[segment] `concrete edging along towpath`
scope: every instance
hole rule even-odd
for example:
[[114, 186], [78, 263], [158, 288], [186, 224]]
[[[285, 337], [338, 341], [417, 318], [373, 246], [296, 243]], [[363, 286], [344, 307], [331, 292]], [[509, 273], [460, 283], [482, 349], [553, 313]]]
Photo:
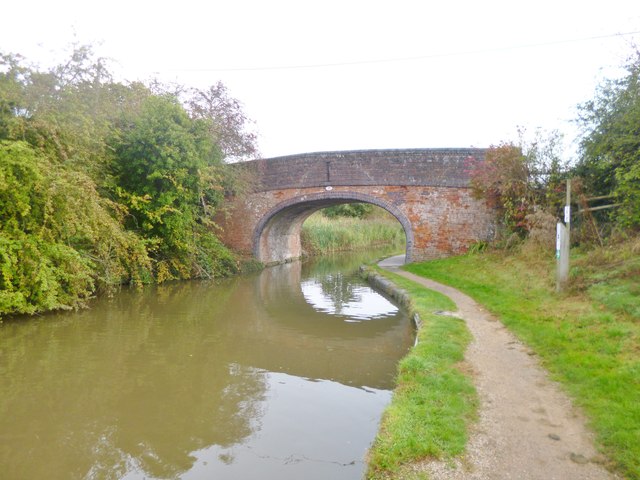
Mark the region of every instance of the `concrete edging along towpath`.
[[527, 480], [598, 480], [621, 478], [605, 470], [603, 464], [606, 460], [595, 450], [593, 434], [586, 428], [584, 417], [572, 404], [569, 398], [539, 364], [533, 352], [506, 329], [504, 325], [468, 296], [453, 288], [402, 270], [403, 255], [380, 261], [379, 266], [447, 296], [457, 304], [460, 317], [464, 319], [473, 337], [464, 358], [473, 371], [473, 382], [480, 398], [479, 421], [471, 427], [470, 438], [464, 457], [453, 461], [431, 461], [422, 463], [415, 468], [428, 472], [431, 479], [500, 480], [512, 479]]

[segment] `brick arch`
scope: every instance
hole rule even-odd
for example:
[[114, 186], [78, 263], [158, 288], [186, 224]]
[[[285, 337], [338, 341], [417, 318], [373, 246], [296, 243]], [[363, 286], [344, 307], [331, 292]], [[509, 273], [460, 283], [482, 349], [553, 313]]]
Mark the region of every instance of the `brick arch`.
[[353, 201], [361, 201], [381, 206], [397, 218], [406, 232], [408, 260], [417, 261], [464, 253], [473, 242], [492, 239], [495, 231], [495, 212], [484, 202], [475, 198], [470, 187], [469, 166], [484, 161], [485, 149], [417, 149], [320, 152], [244, 162], [234, 167], [246, 172], [252, 180], [252, 190], [245, 195], [229, 198], [225, 209], [219, 212], [215, 220], [220, 227], [222, 242], [244, 255], [254, 255], [264, 262], [283, 262], [301, 255], [299, 232], [303, 221], [313, 212], [326, 206]]
[[296, 258], [301, 256], [300, 232], [303, 223], [311, 214], [323, 208], [339, 204], [358, 202], [373, 204], [386, 210], [398, 220], [404, 230], [406, 238], [406, 261], [411, 262], [413, 257], [414, 235], [411, 223], [404, 213], [394, 205], [380, 198], [359, 192], [343, 192], [323, 191], [325, 192], [297, 196], [279, 203], [266, 212], [257, 223], [252, 236], [253, 254], [259, 260], [267, 264], [280, 261], [284, 258]]

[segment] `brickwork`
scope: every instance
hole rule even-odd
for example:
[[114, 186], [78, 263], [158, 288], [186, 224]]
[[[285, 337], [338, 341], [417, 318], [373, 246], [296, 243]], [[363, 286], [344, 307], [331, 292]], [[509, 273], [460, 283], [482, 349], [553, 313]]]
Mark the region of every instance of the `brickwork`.
[[300, 256], [300, 230], [303, 222], [312, 213], [327, 206], [355, 201], [369, 202], [384, 208], [397, 218], [403, 227], [407, 237], [407, 259], [415, 261], [462, 253], [475, 241], [490, 239], [494, 233], [494, 213], [484, 204], [471, 197], [467, 167], [470, 158], [483, 160], [484, 149], [446, 149], [422, 150], [387, 150], [315, 153], [247, 162], [241, 168], [250, 168], [258, 173], [258, 185], [255, 192], [240, 200], [233, 202], [226, 216], [218, 218], [218, 222], [223, 228], [223, 241], [237, 250], [255, 256], [266, 263], [282, 261]]
[[261, 189], [265, 190], [321, 186], [400, 185], [466, 187], [469, 181], [468, 164], [471, 159], [484, 160], [485, 149], [437, 149], [373, 150], [309, 153], [248, 162], [244, 165], [259, 173]]

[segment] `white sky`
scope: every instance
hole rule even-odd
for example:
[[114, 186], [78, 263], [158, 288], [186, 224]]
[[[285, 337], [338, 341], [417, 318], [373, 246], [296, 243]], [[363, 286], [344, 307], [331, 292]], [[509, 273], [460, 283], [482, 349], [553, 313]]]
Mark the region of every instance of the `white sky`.
[[93, 1], [89, 0], [22, 0], [7, 2], [1, 9], [0, 51], [18, 53], [44, 65], [50, 65], [71, 42], [93, 43], [98, 54], [113, 59], [113, 70], [127, 80], [157, 78], [203, 88], [221, 79], [256, 123], [261, 153], [266, 157], [313, 151], [382, 148], [489, 146], [515, 137], [516, 127], [558, 129], [566, 133], [568, 143], [575, 137], [576, 105], [592, 98], [595, 87], [603, 78], [618, 74], [616, 69], [632, 51], [632, 43], [640, 44], [640, 34], [585, 40], [594, 37], [640, 31], [640, 0], [477, 0], [473, 1], [281, 0], [184, 0], [177, 2], [130, 0]]

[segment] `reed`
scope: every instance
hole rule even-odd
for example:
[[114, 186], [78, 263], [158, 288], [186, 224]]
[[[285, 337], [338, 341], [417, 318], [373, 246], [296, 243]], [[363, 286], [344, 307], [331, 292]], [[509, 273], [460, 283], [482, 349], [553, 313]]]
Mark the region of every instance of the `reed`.
[[375, 246], [393, 246], [402, 247], [405, 243], [405, 234], [399, 222], [393, 217], [380, 214], [365, 218], [341, 217], [327, 218], [321, 212], [317, 212], [308, 218], [303, 226], [301, 236], [303, 249], [307, 255], [319, 255], [341, 251], [360, 250]]

